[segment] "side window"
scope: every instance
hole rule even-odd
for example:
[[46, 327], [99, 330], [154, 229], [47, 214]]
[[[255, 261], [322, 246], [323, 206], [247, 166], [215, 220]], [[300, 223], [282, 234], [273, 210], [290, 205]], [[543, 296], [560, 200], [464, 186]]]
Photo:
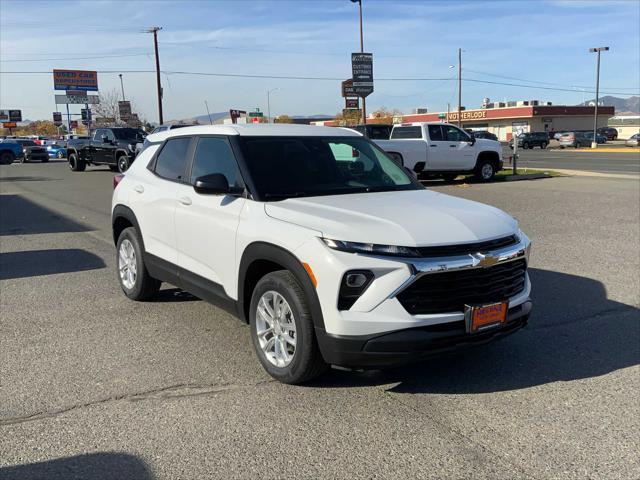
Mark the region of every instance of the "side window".
[[465, 142], [470, 140], [470, 136], [458, 128], [448, 125], [443, 127], [446, 141], [459, 142]]
[[428, 125], [428, 129], [429, 137], [431, 141], [443, 141], [444, 139], [442, 133], [442, 127], [439, 125]]
[[182, 137], [168, 140], [156, 158], [155, 173], [160, 176], [169, 180], [178, 181], [182, 181], [187, 159], [187, 152], [191, 141], [191, 137]]
[[106, 134], [108, 140], [110, 141], [114, 141], [115, 139], [115, 137], [112, 130], [107, 129], [105, 130], [104, 131], [105, 136]]
[[222, 138], [205, 137], [199, 139], [194, 157], [190, 181], [193, 184], [197, 178], [205, 175], [219, 173], [224, 175], [227, 179], [229, 185], [232, 186], [236, 184], [237, 176], [237, 164], [233, 153], [227, 140]]
[[105, 129], [97, 129], [95, 133], [95, 139], [99, 140], [97, 141], [102, 141], [102, 136], [105, 135], [106, 135]]

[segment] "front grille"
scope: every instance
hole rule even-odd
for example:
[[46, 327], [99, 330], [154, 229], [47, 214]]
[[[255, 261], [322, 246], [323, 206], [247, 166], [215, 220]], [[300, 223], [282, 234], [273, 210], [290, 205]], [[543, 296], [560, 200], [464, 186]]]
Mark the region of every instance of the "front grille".
[[416, 248], [421, 257], [434, 257], [460, 255], [475, 253], [480, 253], [516, 244], [519, 241], [516, 235], [509, 236], [487, 241], [472, 243], [440, 246], [422, 247]]
[[525, 275], [527, 266], [525, 259], [521, 259], [485, 268], [476, 268], [450, 272], [428, 274], [421, 277], [396, 296], [409, 314], [428, 314], [464, 311], [464, 305], [486, 304], [503, 301], [523, 291], [525, 287]]

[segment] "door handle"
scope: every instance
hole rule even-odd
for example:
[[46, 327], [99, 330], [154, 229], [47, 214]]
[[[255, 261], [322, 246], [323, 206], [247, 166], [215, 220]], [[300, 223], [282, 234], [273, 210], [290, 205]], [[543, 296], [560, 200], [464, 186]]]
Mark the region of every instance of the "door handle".
[[192, 204], [192, 200], [188, 197], [182, 197], [178, 199], [181, 204], [186, 205], [190, 205]]
[[458, 147], [457, 146], [457, 145], [448, 145], [452, 148]]
[[137, 185], [132, 189], [138, 193], [143, 193], [144, 191], [144, 187], [141, 185]]
[[439, 145], [437, 145], [431, 144], [430, 147], [435, 148]]

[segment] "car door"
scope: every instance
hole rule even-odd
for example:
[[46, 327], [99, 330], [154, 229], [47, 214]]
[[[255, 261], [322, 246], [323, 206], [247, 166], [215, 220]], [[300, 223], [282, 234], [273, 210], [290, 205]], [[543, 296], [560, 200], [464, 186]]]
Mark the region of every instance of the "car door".
[[178, 197], [175, 216], [178, 262], [179, 268], [222, 286], [228, 292], [235, 279], [236, 236], [241, 212], [246, 200], [243, 196], [200, 194], [195, 192], [193, 186], [198, 177], [213, 174], [224, 174], [230, 186], [243, 186], [234, 154], [228, 138], [219, 136], [204, 136], [197, 138], [188, 183], [178, 186]]
[[175, 212], [180, 192], [179, 188], [185, 181], [187, 168], [193, 136], [169, 138], [161, 147], [149, 163], [146, 169], [126, 173], [132, 181], [129, 203], [139, 222], [145, 246], [146, 252], [174, 265], [178, 263], [178, 255], [176, 249]]
[[452, 125], [445, 124], [443, 127], [443, 134], [447, 145], [448, 155], [448, 161], [451, 170], [469, 170], [473, 168], [475, 164], [475, 156], [476, 150], [475, 145], [471, 144], [472, 139], [466, 132]]
[[449, 170], [450, 168], [448, 156], [449, 143], [445, 141], [443, 130], [443, 126], [440, 124], [429, 124], [427, 127], [427, 133], [429, 137], [427, 152], [427, 161], [425, 170], [440, 171]]
[[105, 129], [106, 134], [107, 138], [107, 142], [103, 142], [102, 146], [100, 162], [116, 165], [115, 154], [116, 148], [118, 147], [116, 138], [114, 132], [110, 129]]

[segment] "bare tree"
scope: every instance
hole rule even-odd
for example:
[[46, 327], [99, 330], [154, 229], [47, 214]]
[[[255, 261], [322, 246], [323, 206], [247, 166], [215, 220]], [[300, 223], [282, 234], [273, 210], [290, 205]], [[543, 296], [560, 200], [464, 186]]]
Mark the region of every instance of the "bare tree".
[[393, 124], [393, 116], [402, 116], [402, 112], [397, 109], [389, 109], [385, 107], [381, 107], [373, 113], [373, 117], [376, 119], [376, 123], [385, 124]]

